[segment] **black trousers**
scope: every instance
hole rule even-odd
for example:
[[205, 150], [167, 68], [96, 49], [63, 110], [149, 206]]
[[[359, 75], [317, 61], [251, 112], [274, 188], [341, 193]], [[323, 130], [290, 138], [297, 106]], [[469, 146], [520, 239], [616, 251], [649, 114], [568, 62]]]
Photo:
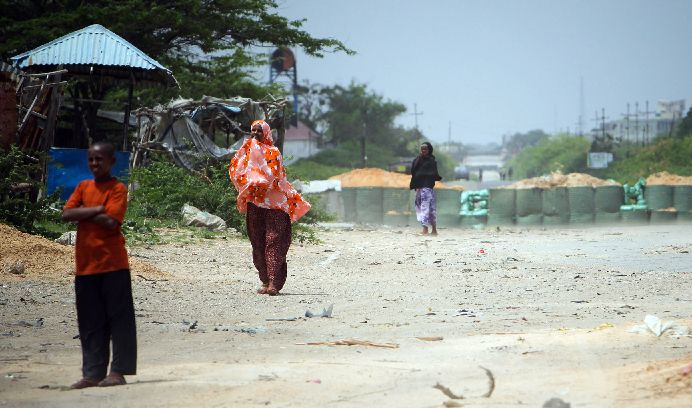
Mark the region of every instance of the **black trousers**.
[[100, 379], [106, 376], [110, 354], [110, 344], [112, 339], [113, 351], [111, 370], [124, 375], [131, 375], [136, 374], [137, 347], [136, 340], [136, 329], [130, 273], [128, 269], [118, 271], [75, 277], [76, 307], [83, 358], [82, 370], [84, 378]]

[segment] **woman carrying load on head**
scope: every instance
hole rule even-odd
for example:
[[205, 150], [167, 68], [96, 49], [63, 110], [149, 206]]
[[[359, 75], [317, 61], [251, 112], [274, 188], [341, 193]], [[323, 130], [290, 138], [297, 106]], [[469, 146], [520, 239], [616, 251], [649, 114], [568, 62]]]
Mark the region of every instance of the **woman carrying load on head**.
[[293, 187], [287, 180], [280, 152], [273, 144], [270, 127], [264, 120], [257, 120], [251, 124], [251, 135], [233, 157], [229, 167], [229, 177], [238, 192], [237, 207], [240, 213], [245, 213], [248, 233], [252, 246], [253, 262], [258, 271], [262, 286], [257, 292], [261, 294], [277, 295], [284, 285], [287, 277], [287, 268], [286, 257], [291, 241], [291, 223], [296, 221], [309, 211], [310, 205]]
[[430, 227], [432, 235], [437, 235], [436, 222], [436, 199], [434, 189], [435, 182], [442, 179], [438, 172], [437, 165], [433, 151], [432, 145], [428, 142], [423, 142], [420, 147], [420, 153], [414, 160], [411, 167], [411, 176], [410, 188], [416, 191], [415, 203], [416, 215], [417, 219], [423, 226], [422, 234], [427, 235]]

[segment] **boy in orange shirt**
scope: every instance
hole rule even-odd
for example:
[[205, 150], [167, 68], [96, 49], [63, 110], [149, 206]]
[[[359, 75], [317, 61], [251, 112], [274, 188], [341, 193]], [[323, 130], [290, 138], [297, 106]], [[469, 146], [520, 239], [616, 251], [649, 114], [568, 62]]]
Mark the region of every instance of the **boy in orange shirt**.
[[[123, 375], [134, 375], [136, 371], [136, 361], [137, 353], [135, 320], [128, 259], [121, 227], [127, 208], [127, 187], [109, 174], [115, 160], [115, 148], [111, 143], [97, 142], [88, 151], [88, 165], [95, 179], [80, 182], [64, 207], [62, 219], [66, 221], [77, 221], [78, 225], [75, 256], [76, 266], [75, 288], [78, 325], [83, 357], [83, 378], [70, 387], [77, 389], [96, 386], [110, 386], [127, 384]], [[111, 340], [113, 345], [111, 372], [107, 375]]]

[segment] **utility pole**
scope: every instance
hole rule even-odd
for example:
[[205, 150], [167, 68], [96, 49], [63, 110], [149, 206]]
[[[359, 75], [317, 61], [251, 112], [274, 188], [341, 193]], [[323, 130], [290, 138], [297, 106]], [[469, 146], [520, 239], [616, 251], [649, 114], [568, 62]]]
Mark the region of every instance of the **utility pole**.
[[452, 135], [452, 128], [451, 121], [449, 121], [448, 134], [448, 144], [450, 147], [451, 149]]
[[638, 118], [639, 113], [638, 102], [635, 102], [635, 142], [638, 146], [639, 142], [639, 122]]
[[645, 103], [645, 111], [643, 112], [639, 112], [645, 115], [644, 134], [642, 140], [642, 146], [646, 145], [649, 143], [650, 133], [650, 126], [649, 115], [650, 113], [654, 113], [653, 111], [649, 111], [649, 102], [648, 99]]
[[410, 114], [414, 116], [415, 129], [418, 130], [418, 116], [420, 116], [424, 114], [423, 112], [418, 112], [417, 109], [417, 104], [414, 103], [414, 113], [412, 114]]
[[584, 131], [585, 109], [584, 93], [583, 78], [584, 77], [580, 76], [580, 102], [579, 100], [580, 105], [579, 118], [577, 127], [579, 136], [583, 136]]

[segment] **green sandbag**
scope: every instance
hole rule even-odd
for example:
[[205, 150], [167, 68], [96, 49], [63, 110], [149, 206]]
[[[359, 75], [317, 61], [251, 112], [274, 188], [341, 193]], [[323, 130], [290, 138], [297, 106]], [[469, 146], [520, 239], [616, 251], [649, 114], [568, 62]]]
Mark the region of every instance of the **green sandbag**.
[[342, 200], [343, 204], [344, 214], [344, 221], [351, 222], [357, 222], [356, 201], [356, 188], [342, 188], [341, 195]]
[[383, 220], [383, 209], [382, 205], [383, 189], [379, 187], [358, 187], [356, 190], [356, 206], [357, 222], [369, 224], [382, 224]]
[[677, 185], [673, 187], [673, 205], [678, 212], [685, 212], [692, 211], [692, 185]]
[[543, 214], [531, 214], [524, 216], [516, 216], [516, 224], [524, 226], [532, 226], [541, 225], [543, 222]]
[[595, 212], [595, 222], [598, 224], [610, 224], [619, 223], [621, 220], [621, 216], [619, 211], [615, 213], [603, 212]]
[[509, 220], [513, 221], [515, 215], [516, 189], [495, 188], [489, 189], [488, 209], [489, 221], [493, 218], [500, 220]]
[[410, 207], [413, 205], [410, 199], [410, 190], [397, 188], [383, 188], [383, 207], [384, 215], [392, 211], [401, 214], [410, 211]]
[[654, 210], [651, 211], [650, 220], [651, 223], [668, 223], [675, 222], [677, 217], [677, 211], [664, 211]]
[[673, 186], [667, 185], [647, 185], [644, 191], [645, 198], [648, 208], [653, 210], [662, 209], [673, 207]]
[[624, 191], [621, 186], [613, 185], [607, 186], [599, 186], [595, 188], [594, 195], [594, 210], [596, 214], [603, 213], [619, 213], [620, 207], [624, 201]]
[[436, 194], [436, 206], [438, 215], [453, 215], [458, 216], [461, 206], [460, 197], [462, 192], [458, 190], [444, 189], [435, 189], [434, 191]]
[[621, 213], [621, 222], [629, 224], [647, 224], [649, 220], [649, 210], [621, 210], [620, 215]]
[[594, 189], [589, 186], [579, 186], [577, 187], [568, 187], [568, 200], [570, 211], [569, 222], [577, 224], [586, 223], [593, 223], [594, 215], [594, 203], [593, 199]]
[[542, 189], [538, 188], [522, 188], [520, 189], [516, 189], [516, 194], [515, 201], [517, 221], [518, 223], [519, 218], [531, 215], [542, 215]]
[[569, 223], [569, 211], [568, 192], [566, 187], [555, 187], [553, 188], [547, 189], [542, 192], [542, 201], [543, 223], [552, 225], [565, 224]]

